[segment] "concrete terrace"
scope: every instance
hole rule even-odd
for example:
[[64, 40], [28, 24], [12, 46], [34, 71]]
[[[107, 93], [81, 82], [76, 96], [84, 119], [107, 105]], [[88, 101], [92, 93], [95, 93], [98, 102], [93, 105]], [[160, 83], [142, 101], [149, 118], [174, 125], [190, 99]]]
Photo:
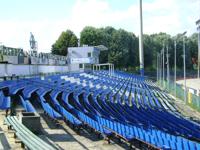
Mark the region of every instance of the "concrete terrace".
[[[122, 143], [118, 144], [117, 143], [112, 141], [111, 144], [110, 143], [109, 145], [107, 141], [104, 141], [102, 137], [98, 138], [98, 135], [89, 130], [81, 130], [79, 134], [72, 129], [70, 125], [69, 127], [65, 122], [60, 122], [60, 125], [58, 125], [54, 122], [48, 117], [42, 114], [41, 115], [42, 133], [38, 136], [41, 138], [51, 145], [54, 145], [55, 148], [66, 150], [78, 150], [76, 149], [83, 150], [118, 150], [127, 149], [128, 147], [127, 145]], [[13, 132], [7, 129], [7, 125], [4, 125], [4, 121], [5, 113], [6, 112], [0, 111], [0, 126], [10, 146], [10, 149], [15, 150], [22, 150], [20, 141], [19, 140], [14, 138], [14, 130]]]

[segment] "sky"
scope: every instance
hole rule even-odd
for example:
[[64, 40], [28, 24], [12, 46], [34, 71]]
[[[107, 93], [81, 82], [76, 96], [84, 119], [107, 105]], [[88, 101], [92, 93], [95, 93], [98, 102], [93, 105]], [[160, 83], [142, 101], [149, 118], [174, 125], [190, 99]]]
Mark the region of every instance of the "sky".
[[[85, 26], [103, 27], [112, 26], [117, 29], [121, 28], [139, 35], [139, 0], [0, 0], [1, 7], [0, 10], [0, 43], [6, 46], [22, 48], [25, 50], [29, 50], [29, 45], [30, 31], [34, 34], [35, 38], [38, 43], [38, 52], [50, 52], [52, 44], [57, 40], [62, 31], [69, 29], [75, 33], [77, 37], [80, 37], [80, 33]], [[171, 34], [172, 36], [185, 31], [190, 35], [196, 31], [196, 26], [195, 22], [200, 18], [200, 0], [143, 0], [143, 32], [146, 34], [165, 32]]]

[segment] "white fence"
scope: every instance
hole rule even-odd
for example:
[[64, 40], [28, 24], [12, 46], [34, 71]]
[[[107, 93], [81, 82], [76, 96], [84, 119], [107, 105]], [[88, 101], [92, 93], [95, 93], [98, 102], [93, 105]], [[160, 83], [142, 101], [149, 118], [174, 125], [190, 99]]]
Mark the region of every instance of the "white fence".
[[1, 78], [3, 76], [12, 76], [13, 74], [18, 75], [31, 75], [43, 73], [47, 73], [62, 72], [60, 73], [64, 72], [68, 72], [69, 70], [68, 71], [68, 66], [66, 65], [67, 66], [62, 65], [64, 66], [47, 65], [25, 65], [9, 64], [0, 64], [0, 74]]

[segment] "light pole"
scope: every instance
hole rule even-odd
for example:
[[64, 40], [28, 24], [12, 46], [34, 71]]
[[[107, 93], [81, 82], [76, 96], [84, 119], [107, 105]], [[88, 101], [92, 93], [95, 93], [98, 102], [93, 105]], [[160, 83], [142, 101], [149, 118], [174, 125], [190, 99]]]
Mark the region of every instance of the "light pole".
[[159, 64], [159, 53], [157, 53], [157, 82], [158, 84], [159, 76], [159, 66], [158, 68]]
[[186, 103], [186, 89], [187, 91], [186, 86], [186, 68], [185, 55], [185, 35], [187, 32], [186, 31], [182, 34], [183, 40], [183, 57], [184, 71], [184, 100]]
[[200, 19], [196, 21], [197, 28], [198, 34], [198, 76], [197, 74], [199, 80], [199, 76], [200, 62]]
[[164, 83], [165, 77], [165, 47], [163, 43], [163, 88], [165, 85], [165, 81]]
[[177, 46], [176, 41], [175, 39], [174, 44], [174, 91], [175, 93], [174, 94], [176, 99], [176, 44]]
[[160, 68], [160, 84], [161, 86], [162, 76], [162, 51], [161, 49], [160, 56], [160, 66], [159, 64]]
[[162, 86], [162, 51], [161, 49], [160, 56], [160, 86]]
[[167, 58], [167, 85], [168, 83], [167, 87], [169, 88], [169, 78], [170, 80], [169, 75], [170, 75], [169, 72], [169, 49], [167, 44], [166, 48], [167, 52], [166, 56]]
[[144, 61], [143, 46], [143, 24], [142, 9], [142, 0], [140, 0], [140, 29], [139, 44], [139, 51], [140, 65], [140, 73], [142, 77], [144, 74]]

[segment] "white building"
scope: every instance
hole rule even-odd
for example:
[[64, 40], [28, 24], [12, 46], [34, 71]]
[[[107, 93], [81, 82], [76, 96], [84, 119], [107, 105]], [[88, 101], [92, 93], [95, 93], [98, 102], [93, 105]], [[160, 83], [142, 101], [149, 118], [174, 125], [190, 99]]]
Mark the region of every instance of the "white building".
[[99, 59], [100, 51], [108, 50], [107, 49], [105, 46], [101, 45], [97, 46], [92, 46], [74, 47], [69, 47], [68, 50], [68, 54], [67, 58], [69, 67], [69, 71], [75, 72], [78, 71], [84, 71], [91, 70], [93, 64], [99, 64]]

